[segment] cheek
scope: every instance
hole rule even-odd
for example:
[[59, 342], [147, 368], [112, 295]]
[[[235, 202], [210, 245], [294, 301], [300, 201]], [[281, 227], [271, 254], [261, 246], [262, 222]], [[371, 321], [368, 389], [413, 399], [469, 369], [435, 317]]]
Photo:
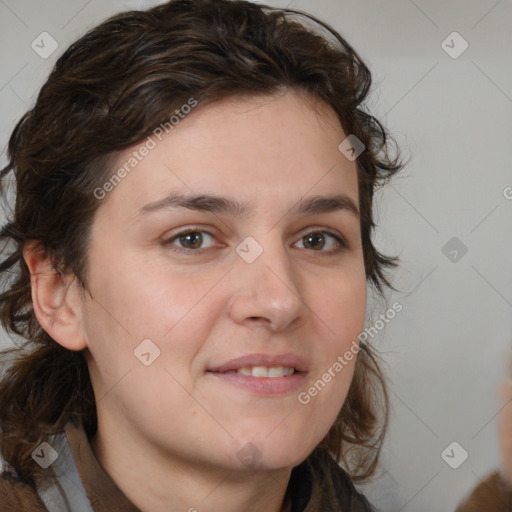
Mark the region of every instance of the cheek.
[[101, 330], [119, 331], [123, 337], [129, 336], [132, 342], [149, 337], [161, 340], [193, 310], [207, 290], [208, 282], [200, 282], [199, 277], [189, 273], [178, 271], [170, 266], [147, 261], [142, 255], [134, 254], [127, 258], [110, 259], [102, 264], [96, 263], [91, 279], [94, 286], [92, 291], [95, 298], [94, 311], [91, 315], [91, 319], [105, 317], [106, 321]]
[[367, 284], [363, 266], [353, 266], [351, 271], [343, 272], [326, 288], [324, 295], [317, 292], [315, 297], [318, 310], [316, 317], [316, 333], [325, 333], [318, 337], [316, 354], [317, 362], [312, 383], [317, 388], [306, 390], [307, 395], [312, 398], [317, 392], [318, 396], [317, 406], [323, 410], [328, 420], [333, 422], [346, 397], [353, 375], [357, 358], [359, 339], [360, 334], [364, 328], [366, 310], [367, 290]]
[[357, 338], [364, 327], [367, 296], [367, 285], [364, 267], [360, 265], [348, 269], [326, 283], [323, 294], [320, 289], [315, 292], [314, 303], [318, 305], [319, 317], [324, 323], [334, 348], [340, 350], [348, 343]]
[[[154, 376], [155, 370], [167, 368], [184, 382], [189, 380], [188, 374], [193, 360], [212, 327], [217, 313], [210, 296], [205, 298], [207, 292], [212, 286], [213, 276], [204, 277], [189, 275], [153, 265], [145, 265], [134, 258], [130, 262], [119, 260], [114, 274], [105, 267], [95, 267], [93, 297], [87, 305], [84, 318], [84, 326], [94, 364], [98, 382], [107, 387], [112, 385], [129, 370], [133, 378], [141, 378], [142, 387], [147, 386], [147, 374]], [[136, 355], [150, 352], [150, 360], [157, 355], [150, 368], [145, 368]]]

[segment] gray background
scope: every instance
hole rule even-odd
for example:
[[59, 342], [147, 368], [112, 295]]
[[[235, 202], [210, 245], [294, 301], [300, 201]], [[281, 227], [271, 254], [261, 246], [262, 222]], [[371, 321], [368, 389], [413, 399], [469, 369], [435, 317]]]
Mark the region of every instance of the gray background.
[[[385, 252], [400, 255], [402, 263], [393, 280], [399, 291], [388, 296], [404, 307], [373, 342], [385, 354], [391, 386], [392, 420], [382, 459], [381, 477], [365, 490], [382, 511], [427, 512], [454, 509], [462, 496], [499, 463], [495, 420], [499, 407], [497, 389], [511, 345], [512, 309], [512, 201], [505, 192], [512, 184], [512, 51], [512, 2], [508, 0], [435, 1], [299, 0], [268, 3], [307, 10], [334, 25], [370, 65], [375, 80], [369, 106], [394, 135], [411, 162], [393, 184], [378, 192], [376, 243]], [[0, 143], [3, 150], [16, 120], [34, 103], [35, 96], [55, 60], [70, 43], [107, 16], [124, 9], [149, 7], [159, 2], [108, 0], [0, 0], [0, 31], [1, 36], [0, 100], [1, 104]], [[452, 469], [440, 455], [455, 440], [470, 456], [458, 469]], [[58, 50], [44, 59], [30, 47], [44, 30], [58, 42]], [[370, 308], [369, 326], [387, 308], [377, 301]], [[448, 36], [456, 30], [470, 46], [455, 59], [444, 50], [459, 53], [464, 41]], [[458, 447], [449, 455], [456, 463], [463, 452]]]

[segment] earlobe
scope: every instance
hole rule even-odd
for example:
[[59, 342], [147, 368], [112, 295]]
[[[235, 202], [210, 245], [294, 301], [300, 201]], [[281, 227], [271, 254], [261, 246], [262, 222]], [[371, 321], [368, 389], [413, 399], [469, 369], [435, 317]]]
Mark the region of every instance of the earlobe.
[[38, 321], [43, 329], [60, 345], [71, 350], [81, 350], [87, 347], [86, 338], [81, 328], [82, 308], [82, 302], [79, 291], [79, 284], [74, 276], [70, 274], [60, 274], [54, 269], [44, 248], [32, 241], [24, 247], [23, 256], [31, 276], [31, 293], [34, 312]]

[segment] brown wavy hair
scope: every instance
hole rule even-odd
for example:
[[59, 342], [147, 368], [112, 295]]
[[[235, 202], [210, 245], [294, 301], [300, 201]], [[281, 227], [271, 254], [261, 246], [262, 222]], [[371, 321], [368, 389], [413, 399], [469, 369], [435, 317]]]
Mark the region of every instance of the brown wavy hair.
[[[397, 264], [397, 259], [384, 256], [374, 246], [370, 237], [375, 226], [372, 214], [373, 192], [402, 167], [397, 150], [391, 157], [389, 132], [363, 106], [372, 85], [371, 73], [357, 53], [337, 31], [308, 13], [236, 0], [173, 0], [146, 11], [128, 11], [111, 17], [81, 37], [62, 54], [39, 93], [34, 107], [19, 120], [8, 142], [8, 163], [1, 171], [3, 195], [11, 170], [15, 180], [15, 203], [0, 234], [5, 244], [0, 269], [3, 292], [0, 296], [0, 319], [6, 331], [20, 340], [19, 345], [3, 352], [6, 363], [0, 386], [0, 453], [24, 481], [32, 484], [45, 474], [31, 458], [32, 451], [49, 436], [61, 432], [68, 421], [82, 421], [89, 436], [97, 429], [95, 399], [83, 351], [71, 351], [56, 343], [40, 326], [32, 308], [30, 272], [23, 258], [24, 245], [33, 241], [49, 255], [55, 271], [75, 275], [83, 290], [87, 290], [87, 251], [94, 214], [101, 203], [92, 192], [111, 176], [117, 153], [145, 139], [178, 108], [194, 97], [200, 107], [213, 101], [241, 95], [267, 95], [290, 89], [305, 92], [333, 108], [346, 134], [355, 134], [367, 148], [357, 159], [362, 240], [367, 281], [382, 293], [389, 284], [386, 271]], [[388, 398], [385, 380], [375, 351], [368, 343], [361, 343], [353, 380], [345, 402], [336, 421], [317, 449], [326, 451], [344, 466], [353, 481], [361, 481], [374, 474], [388, 421]]]

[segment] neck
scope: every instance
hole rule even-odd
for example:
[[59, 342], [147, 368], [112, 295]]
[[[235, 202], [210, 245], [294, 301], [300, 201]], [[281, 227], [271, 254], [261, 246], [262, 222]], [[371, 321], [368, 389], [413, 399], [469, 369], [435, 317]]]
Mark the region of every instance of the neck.
[[[285, 512], [289, 505], [284, 501], [286, 489], [291, 475], [291, 468], [259, 471], [240, 470], [215, 467], [207, 463], [192, 463], [163, 455], [155, 446], [141, 443], [139, 435], [135, 436], [128, 432], [114, 431], [112, 435], [98, 424], [98, 432], [91, 442], [91, 446], [98, 460], [117, 486], [133, 504], [143, 512], [213, 512], [221, 510], [225, 512]], [[126, 450], [126, 446], [130, 446], [130, 450]]]

